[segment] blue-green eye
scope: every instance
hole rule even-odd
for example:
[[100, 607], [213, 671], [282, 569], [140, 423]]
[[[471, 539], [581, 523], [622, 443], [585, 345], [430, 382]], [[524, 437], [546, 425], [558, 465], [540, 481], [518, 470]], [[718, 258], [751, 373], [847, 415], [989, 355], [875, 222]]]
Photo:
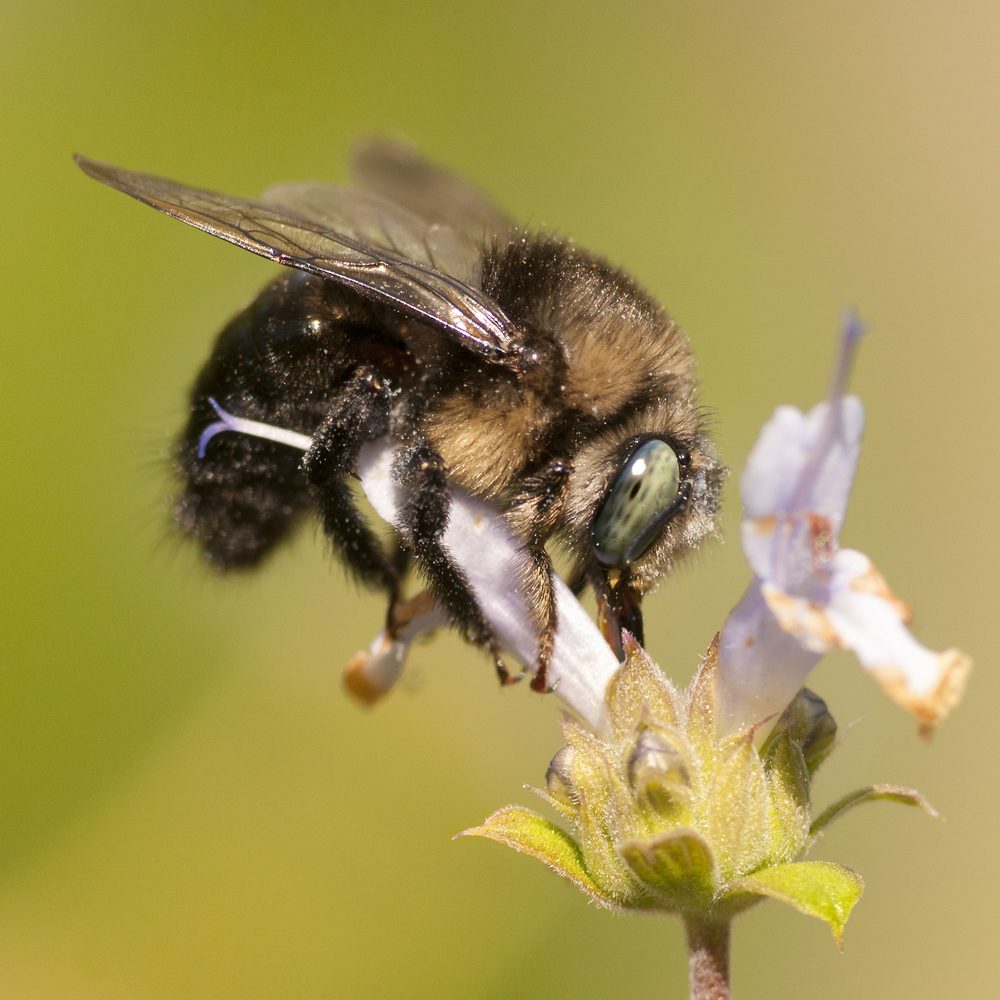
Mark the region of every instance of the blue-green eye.
[[680, 469], [677, 455], [671, 447], [663, 441], [654, 439], [646, 442], [629, 457], [613, 486], [595, 522], [591, 536], [592, 547], [599, 561], [604, 565], [624, 568], [645, 552], [655, 539], [663, 525], [676, 510], [680, 487]]

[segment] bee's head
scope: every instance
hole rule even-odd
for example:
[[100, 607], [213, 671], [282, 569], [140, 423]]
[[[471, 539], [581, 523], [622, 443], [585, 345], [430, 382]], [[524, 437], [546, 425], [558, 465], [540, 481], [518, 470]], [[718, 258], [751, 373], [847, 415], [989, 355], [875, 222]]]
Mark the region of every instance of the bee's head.
[[581, 574], [595, 587], [608, 625], [606, 631], [613, 646], [620, 647], [620, 629], [626, 628], [642, 641], [641, 596], [653, 588], [679, 557], [694, 549], [705, 536], [715, 533], [721, 487], [726, 471], [719, 463], [704, 429], [704, 415], [690, 394], [678, 399], [659, 398], [624, 420], [589, 437], [576, 452], [568, 488], [564, 523], [569, 547], [579, 558]]

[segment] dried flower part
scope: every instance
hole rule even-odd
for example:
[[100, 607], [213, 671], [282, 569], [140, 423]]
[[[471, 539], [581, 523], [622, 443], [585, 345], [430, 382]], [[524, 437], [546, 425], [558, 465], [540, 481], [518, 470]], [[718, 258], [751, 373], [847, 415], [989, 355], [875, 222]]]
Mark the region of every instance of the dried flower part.
[[720, 648], [719, 697], [722, 723], [729, 732], [764, 723], [782, 711], [824, 653], [835, 647], [850, 648], [886, 691], [917, 718], [924, 733], [942, 720], [959, 700], [972, 661], [957, 649], [938, 654], [918, 644], [906, 627], [912, 613], [894, 594], [868, 558], [859, 552], [839, 548], [839, 536], [857, 464], [865, 417], [860, 400], [842, 394], [851, 360], [862, 329], [855, 319], [845, 327], [841, 354], [830, 398], [805, 414], [791, 406], [778, 407], [755, 443], [741, 478], [740, 491], [743, 505], [742, 544], [755, 577], [723, 627]]
[[416, 638], [430, 633], [448, 624], [447, 616], [436, 604], [432, 594], [425, 590], [397, 609], [392, 634], [384, 629], [378, 633], [367, 651], [360, 651], [347, 663], [342, 681], [348, 692], [367, 705], [374, 705], [391, 690], [401, 675], [410, 645]]
[[463, 834], [488, 837], [543, 860], [605, 906], [640, 911], [656, 910], [720, 922], [767, 897], [777, 898], [828, 922], [838, 942], [848, 915], [862, 890], [861, 878], [839, 865], [799, 860], [825, 825], [855, 804], [884, 798], [930, 808], [914, 791], [876, 785], [846, 797], [813, 822], [810, 810], [810, 778], [835, 743], [836, 725], [821, 698], [803, 690], [783, 714], [760, 751], [755, 748], [753, 729], [729, 736], [717, 728], [715, 703], [717, 648], [714, 644], [687, 692], [677, 692], [634, 641], [626, 641], [627, 658], [608, 687], [609, 734], [600, 738], [572, 723], [563, 724], [566, 742], [550, 763], [542, 796], [573, 824], [573, 836], [524, 808], [509, 806]]

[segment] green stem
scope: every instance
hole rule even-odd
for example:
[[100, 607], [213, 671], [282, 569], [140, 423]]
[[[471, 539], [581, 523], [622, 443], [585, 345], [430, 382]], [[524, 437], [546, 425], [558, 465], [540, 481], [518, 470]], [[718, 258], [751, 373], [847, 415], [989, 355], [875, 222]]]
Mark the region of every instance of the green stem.
[[731, 995], [729, 977], [730, 925], [729, 919], [714, 919], [697, 915], [690, 915], [685, 918], [685, 926], [689, 960], [690, 1000], [729, 1000]]

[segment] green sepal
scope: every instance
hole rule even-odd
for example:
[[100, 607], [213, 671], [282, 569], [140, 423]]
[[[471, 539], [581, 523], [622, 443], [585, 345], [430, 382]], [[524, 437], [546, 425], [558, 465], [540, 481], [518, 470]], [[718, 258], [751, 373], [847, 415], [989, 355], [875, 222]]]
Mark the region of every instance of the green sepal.
[[733, 882], [726, 886], [720, 902], [746, 892], [785, 901], [805, 914], [817, 917], [827, 922], [840, 947], [844, 927], [852, 909], [863, 891], [863, 881], [857, 874], [845, 867], [831, 863], [806, 861], [778, 865], [763, 869], [750, 876]]
[[688, 687], [688, 723], [687, 738], [695, 748], [697, 753], [706, 760], [711, 758], [715, 750], [716, 730], [715, 679], [716, 679], [720, 634], [717, 633], [710, 644], [702, 663]]
[[462, 831], [453, 837], [477, 836], [491, 839], [541, 860], [599, 902], [609, 907], [618, 908], [622, 903], [606, 894], [590, 875], [580, 848], [574, 839], [554, 824], [529, 810], [516, 806], [509, 806], [499, 810], [486, 819], [481, 826]]
[[707, 909], [713, 897], [715, 877], [715, 862], [710, 846], [696, 831], [682, 828], [670, 831], [648, 840], [627, 840], [617, 845], [618, 853], [637, 877], [666, 901], [672, 910]]
[[893, 801], [921, 808], [933, 818], [940, 819], [940, 815], [923, 796], [914, 790], [899, 786], [882, 784], [864, 787], [846, 795], [830, 806], [812, 822], [809, 831], [810, 838], [807, 847], [814, 843], [826, 826], [852, 808], [866, 802], [881, 800]]
[[711, 784], [704, 793], [701, 815], [697, 827], [711, 845], [721, 872], [732, 874], [751, 871], [778, 860], [770, 855], [770, 785], [749, 731], [726, 738], [716, 747]]
[[761, 759], [769, 776], [771, 833], [770, 860], [774, 862], [790, 861], [800, 854], [809, 829], [809, 805], [810, 777], [800, 744], [793, 739], [790, 728], [786, 726], [776, 736], [773, 732], [761, 752]]

